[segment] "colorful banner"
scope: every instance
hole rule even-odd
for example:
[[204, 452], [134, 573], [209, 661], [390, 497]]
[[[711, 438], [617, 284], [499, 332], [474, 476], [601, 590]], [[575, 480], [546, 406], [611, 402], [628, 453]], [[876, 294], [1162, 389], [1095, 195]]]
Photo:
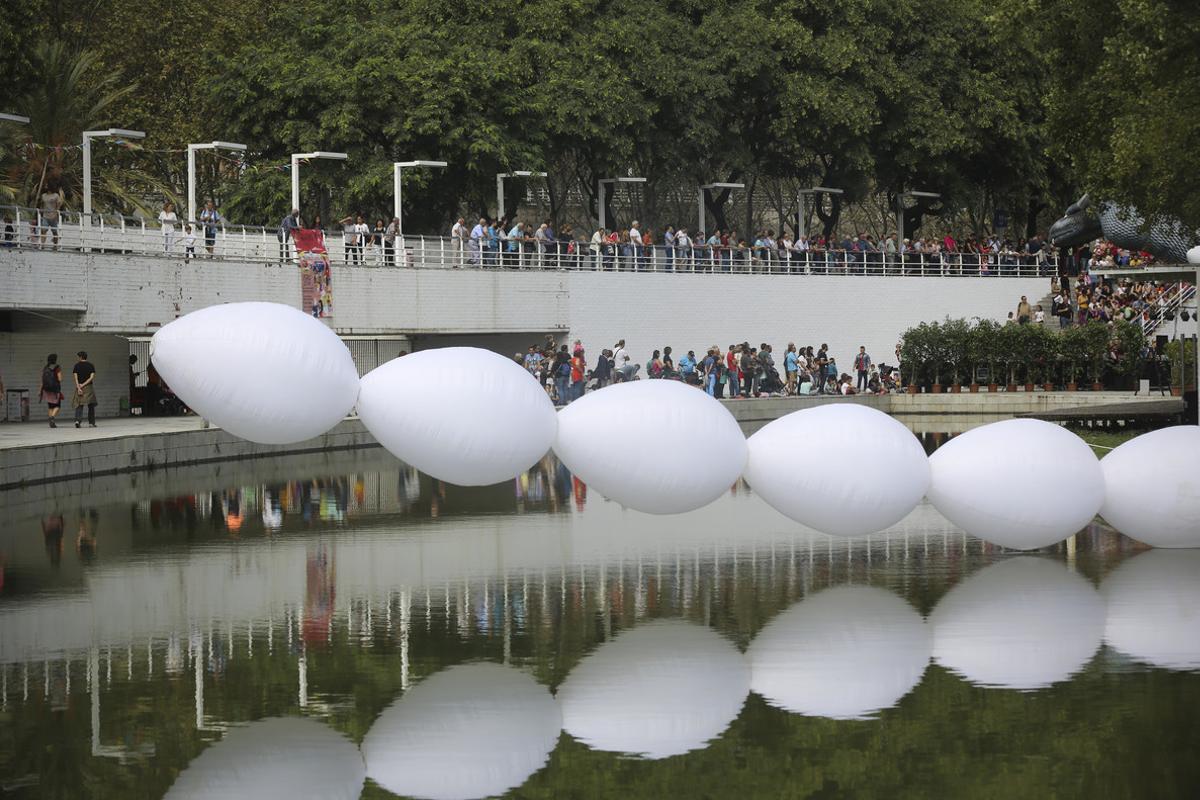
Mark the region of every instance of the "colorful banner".
[[324, 245], [323, 233], [319, 230], [298, 229], [293, 231], [293, 240], [297, 253], [301, 276], [302, 308], [318, 318], [332, 318], [332, 289], [330, 261]]

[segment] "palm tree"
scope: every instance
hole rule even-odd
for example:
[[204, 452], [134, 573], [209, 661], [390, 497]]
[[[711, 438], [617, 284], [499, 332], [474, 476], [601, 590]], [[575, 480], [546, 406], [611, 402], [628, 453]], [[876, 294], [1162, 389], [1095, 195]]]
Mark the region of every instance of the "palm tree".
[[[0, 193], [19, 204], [34, 205], [49, 180], [59, 183], [65, 192], [68, 207], [80, 208], [82, 196], [82, 158], [78, 147], [83, 131], [104, 127], [114, 106], [134, 91], [135, 85], [118, 86], [115, 75], [96, 77], [98, 59], [92, 51], [76, 51], [60, 40], [39, 42], [34, 55], [38, 78], [18, 104], [18, 111], [30, 117], [30, 124], [10, 131], [6, 141], [0, 142]], [[144, 193], [174, 196], [160, 179], [141, 168], [122, 168], [119, 180], [101, 171], [95, 184], [97, 205], [145, 210]]]

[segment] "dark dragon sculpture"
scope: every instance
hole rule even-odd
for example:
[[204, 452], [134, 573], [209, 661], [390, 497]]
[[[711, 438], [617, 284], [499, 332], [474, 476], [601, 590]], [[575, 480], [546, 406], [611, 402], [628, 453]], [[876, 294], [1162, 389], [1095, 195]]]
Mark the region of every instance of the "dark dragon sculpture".
[[1144, 221], [1133, 208], [1122, 211], [1112, 203], [1105, 203], [1095, 210], [1089, 196], [1085, 195], [1067, 209], [1064, 215], [1051, 226], [1049, 236], [1052, 243], [1059, 248], [1075, 248], [1102, 236], [1119, 247], [1133, 251], [1145, 251], [1168, 263], [1187, 263], [1188, 251], [1200, 242], [1200, 235], [1188, 231], [1179, 224], [1155, 224], [1145, 231]]

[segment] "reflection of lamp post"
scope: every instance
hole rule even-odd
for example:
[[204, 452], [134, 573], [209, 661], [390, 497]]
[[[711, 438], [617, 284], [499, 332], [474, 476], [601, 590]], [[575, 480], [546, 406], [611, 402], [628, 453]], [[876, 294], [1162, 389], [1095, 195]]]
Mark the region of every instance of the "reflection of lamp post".
[[705, 224], [706, 220], [704, 194], [706, 190], [719, 189], [742, 189], [745, 187], [744, 183], [717, 182], [699, 186], [698, 191], [698, 225], [697, 230], [700, 237], [700, 242], [703, 243], [706, 225]]
[[504, 180], [507, 178], [518, 178], [516, 177], [528, 178], [532, 177], [543, 178], [547, 176], [547, 172], [529, 171], [517, 171], [510, 173], [499, 173], [496, 175], [497, 193], [497, 218], [503, 218], [505, 214], [504, 189]]
[[316, 151], [308, 153], [295, 153], [291, 155], [291, 208], [300, 209], [300, 191], [299, 168], [301, 160], [319, 159], [340, 160], [348, 160], [348, 154], [339, 152]]
[[810, 188], [803, 188], [798, 190], [798, 207], [797, 240], [802, 236], [807, 237], [806, 214], [806, 204], [805, 199], [806, 195], [836, 194], [840, 195], [844, 194], [844, 190], [835, 188], [820, 186], [815, 186]]
[[402, 239], [403, 235], [402, 212], [402, 168], [422, 167], [443, 168], [447, 167], [446, 161], [417, 160], [404, 162], [394, 162], [394, 216], [398, 222], [398, 229], [397, 233]]
[[940, 193], [927, 192], [923, 191], [908, 191], [897, 194], [897, 209], [896, 213], [897, 229], [897, 247], [898, 251], [902, 246], [904, 239], [904, 203], [906, 198], [940, 198]]
[[212, 149], [212, 150], [223, 149], [243, 152], [247, 150], [247, 145], [238, 143], [215, 141], [209, 143], [189, 144], [187, 150], [187, 164], [188, 222], [196, 222], [196, 151]]
[[86, 131], [82, 133], [83, 179], [83, 215], [89, 223], [92, 210], [92, 195], [91, 152], [92, 139], [99, 138], [145, 139], [145, 132], [123, 129], [111, 128], [106, 130]]
[[605, 200], [606, 196], [605, 185], [610, 183], [614, 184], [619, 183], [645, 183], [647, 179], [643, 177], [621, 177], [617, 178], [612, 178], [598, 179], [597, 183], [598, 187], [599, 213], [599, 228], [606, 228], [606, 205]]

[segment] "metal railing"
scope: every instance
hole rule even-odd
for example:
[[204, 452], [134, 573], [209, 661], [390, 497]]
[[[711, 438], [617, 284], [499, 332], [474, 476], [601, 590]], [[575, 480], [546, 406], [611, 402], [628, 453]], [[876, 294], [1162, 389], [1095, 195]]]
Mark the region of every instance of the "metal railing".
[[1196, 293], [1196, 287], [1191, 284], [1178, 283], [1172, 284], [1150, 316], [1142, 321], [1143, 332], [1146, 336], [1150, 335], [1167, 320], [1167, 315], [1171, 314], [1172, 318], [1179, 313], [1183, 305], [1194, 297]]
[[[1057, 274], [1057, 257], [1013, 252], [985, 253], [891, 253], [857, 250], [692, 244], [677, 246], [499, 237], [485, 240], [418, 236], [391, 237], [380, 230], [361, 235], [342, 231], [325, 232], [325, 247], [334, 264], [384, 268], [514, 270], [575, 270], [592, 271], [948, 277], [1041, 277]], [[289, 262], [296, 257], [294, 247], [275, 227], [193, 223], [175, 222], [169, 230], [155, 220], [96, 214], [89, 219], [77, 213], [62, 211], [56, 224], [48, 223], [36, 209], [0, 205], [0, 247], [45, 249], [202, 259], [209, 258], [270, 263]]]

